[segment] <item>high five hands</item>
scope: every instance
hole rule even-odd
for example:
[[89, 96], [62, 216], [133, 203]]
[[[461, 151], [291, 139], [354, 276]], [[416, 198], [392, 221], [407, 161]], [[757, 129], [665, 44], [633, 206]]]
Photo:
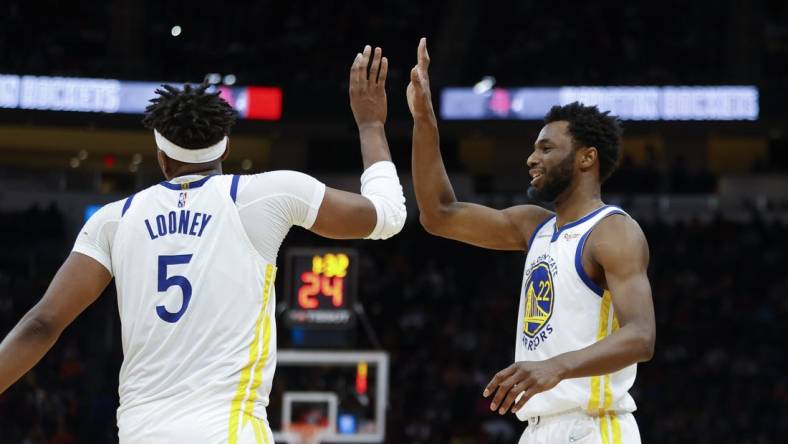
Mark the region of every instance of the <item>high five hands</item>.
[[[382, 56], [382, 49], [376, 46], [373, 51], [372, 46], [366, 45], [361, 53], [357, 53], [350, 70], [349, 92], [352, 112], [359, 128], [370, 125], [384, 125], [387, 115], [387, 99], [385, 89], [385, 84], [388, 71], [388, 59]], [[430, 61], [426, 38], [421, 38], [417, 49], [417, 63], [410, 72], [410, 82], [407, 88], [407, 100], [410, 111], [414, 119], [428, 118], [434, 122], [435, 118], [430, 91], [428, 69]]]
[[410, 82], [407, 88], [407, 99], [410, 111], [415, 120], [426, 118], [435, 121], [435, 117], [431, 99], [428, 70], [430, 59], [427, 49], [427, 43], [426, 38], [421, 38], [418, 46], [417, 55], [417, 64], [412, 69], [410, 73]]
[[388, 72], [388, 61], [386, 57], [382, 57], [382, 49], [378, 47], [374, 48], [374, 52], [368, 44], [362, 52], [357, 54], [351, 67], [350, 72], [349, 92], [352, 111], [358, 127], [362, 130], [365, 126], [384, 125], [387, 115], [387, 101], [385, 89], [385, 83]]

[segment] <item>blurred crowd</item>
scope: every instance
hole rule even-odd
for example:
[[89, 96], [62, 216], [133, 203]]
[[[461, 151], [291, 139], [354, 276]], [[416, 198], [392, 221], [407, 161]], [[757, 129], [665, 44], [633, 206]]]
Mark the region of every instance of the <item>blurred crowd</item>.
[[681, 155], [676, 157], [669, 168], [661, 166], [660, 162], [655, 161], [635, 162], [629, 156], [624, 156], [617, 170], [605, 183], [604, 188], [606, 192], [627, 194], [636, 193], [669, 193], [673, 194], [712, 193], [716, 192], [719, 177], [702, 165], [689, 164]]
[[[324, 93], [328, 84], [330, 90], [345, 93], [347, 73], [355, 55], [365, 43], [382, 45], [388, 55], [397, 54], [397, 63], [392, 65], [394, 78], [407, 74], [415, 57], [415, 48], [420, 35], [434, 35], [440, 23], [441, 3], [436, 1], [421, 2], [406, 8], [396, 2], [383, 2], [375, 5], [364, 2], [312, 2], [301, 0], [285, 2], [240, 0], [226, 6], [210, 2], [195, 2], [188, 4], [116, 0], [105, 2], [91, 0], [74, 4], [45, 0], [45, 8], [38, 2], [11, 0], [0, 5], [0, 26], [5, 34], [15, 39], [0, 39], [0, 73], [102, 77], [136, 80], [183, 81], [200, 82], [207, 73], [233, 74], [241, 85], [282, 85], [291, 97], [293, 93], [305, 96]], [[174, 36], [174, 26], [178, 26], [178, 35]]]
[[59, 75], [171, 81], [199, 81], [206, 73], [235, 74], [240, 84], [273, 84], [284, 86], [290, 96], [318, 94], [330, 84], [342, 92], [348, 66], [363, 43], [380, 44], [392, 58], [392, 82], [402, 82], [415, 60], [415, 44], [422, 35], [429, 36], [441, 73], [435, 81], [467, 86], [490, 74], [504, 86], [529, 85], [735, 84], [742, 83], [784, 88], [788, 56], [788, 8], [784, 2], [773, 0], [759, 2], [725, 1], [635, 3], [616, 0], [589, 3], [563, 2], [516, 2], [426, 1], [404, 5], [399, 2], [311, 2], [300, 0], [285, 2], [240, 0], [227, 5], [212, 2], [170, 3], [127, 0], [69, 2], [8, 0], [0, 4], [0, 27], [8, 38], [0, 39], [0, 73]]
[[[788, 332], [788, 276], [783, 271], [788, 255], [780, 240], [788, 235], [788, 227], [755, 221], [747, 224], [718, 221], [707, 224], [643, 224], [651, 249], [650, 277], [654, 295], [658, 332], [656, 355], [651, 362], [639, 365], [638, 379], [632, 393], [639, 406], [636, 416], [645, 443], [775, 443], [788, 434], [788, 369], [782, 341]], [[521, 253], [487, 251], [427, 235], [414, 221], [384, 247], [374, 242], [349, 242], [361, 250], [360, 296], [383, 348], [392, 355], [386, 443], [502, 444], [516, 442], [524, 426], [511, 416], [500, 417], [490, 411], [480, 392], [490, 377], [512, 361], [518, 296], [524, 258]], [[116, 442], [117, 376], [121, 355], [115, 294], [112, 288], [74, 323], [40, 364], [0, 398], [0, 442], [12, 444], [55, 444]], [[29, 307], [37, 301], [72, 243], [56, 207], [1, 214], [3, 255], [0, 262], [0, 336], [4, 336]], [[300, 229], [294, 229], [284, 246], [331, 245]]]
[[755, 3], [730, 1], [720, 2], [701, 1], [689, 3], [673, 0], [660, 2], [636, 3], [616, 0], [590, 3], [548, 2], [513, 2], [499, 6], [481, 7], [471, 53], [485, 55], [482, 60], [467, 60], [466, 68], [477, 77], [492, 72], [505, 84], [550, 84], [561, 83], [575, 85], [648, 85], [755, 83], [785, 82], [780, 78], [784, 72], [788, 38], [786, 31], [788, 11], [784, 2], [768, 1]]

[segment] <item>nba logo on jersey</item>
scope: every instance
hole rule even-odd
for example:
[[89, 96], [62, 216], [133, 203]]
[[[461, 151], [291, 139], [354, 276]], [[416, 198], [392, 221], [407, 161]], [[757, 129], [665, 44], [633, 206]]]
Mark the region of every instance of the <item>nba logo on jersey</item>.
[[554, 289], [554, 276], [555, 262], [548, 256], [543, 254], [529, 270], [525, 286], [525, 307], [523, 315], [523, 343], [530, 350], [535, 349], [540, 343], [544, 342], [552, 331], [552, 327], [548, 323], [553, 311], [555, 294]]
[[186, 206], [187, 192], [185, 191], [181, 192], [180, 192], [177, 205], [178, 208], [182, 208]]

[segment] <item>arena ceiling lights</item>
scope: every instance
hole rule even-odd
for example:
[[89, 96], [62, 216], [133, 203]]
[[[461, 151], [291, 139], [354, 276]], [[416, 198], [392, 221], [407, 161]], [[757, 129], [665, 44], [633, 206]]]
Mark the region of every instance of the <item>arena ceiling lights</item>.
[[[55, 111], [142, 114], [150, 99], [154, 97], [154, 91], [166, 82], [147, 82], [106, 79], [35, 76], [0, 75], [0, 108], [11, 108]], [[253, 120], [280, 120], [282, 113], [282, 89], [275, 87], [247, 86], [215, 86], [221, 94], [238, 112], [241, 118]], [[169, 83], [173, 85], [182, 86], [178, 83]]]
[[603, 110], [608, 110], [625, 120], [656, 120], [677, 121], [700, 120], [718, 121], [757, 120], [759, 113], [759, 92], [756, 86], [649, 86], [603, 87], [584, 86], [580, 87], [537, 87], [476, 89], [451, 87], [442, 89], [440, 113], [443, 120], [541, 120], [551, 106], [567, 104], [576, 101], [589, 105], [596, 105]]

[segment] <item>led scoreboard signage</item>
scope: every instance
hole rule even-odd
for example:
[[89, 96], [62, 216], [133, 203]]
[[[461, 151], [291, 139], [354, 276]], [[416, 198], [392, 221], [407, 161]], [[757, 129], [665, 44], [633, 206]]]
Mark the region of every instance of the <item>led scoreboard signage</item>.
[[350, 326], [355, 320], [353, 308], [356, 299], [358, 258], [356, 250], [346, 249], [289, 249], [286, 255], [286, 274], [285, 289], [289, 303], [285, 318], [291, 326], [327, 328], [340, 328]]

